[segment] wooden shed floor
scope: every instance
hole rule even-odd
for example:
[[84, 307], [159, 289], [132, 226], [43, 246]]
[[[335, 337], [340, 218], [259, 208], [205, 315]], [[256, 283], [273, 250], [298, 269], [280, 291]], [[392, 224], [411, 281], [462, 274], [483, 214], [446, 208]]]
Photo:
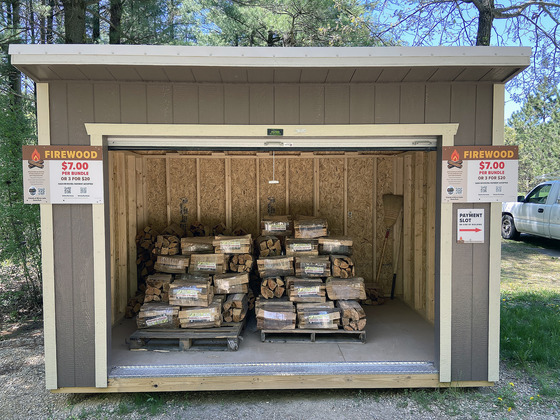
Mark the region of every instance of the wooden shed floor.
[[125, 341], [136, 329], [135, 320], [122, 320], [113, 329], [110, 365], [115, 366], [140, 366], [236, 363], [307, 362], [351, 362], [434, 361], [434, 326], [402, 302], [398, 300], [389, 300], [381, 306], [365, 306], [368, 323], [366, 329], [367, 343], [277, 343], [261, 342], [261, 333], [256, 330], [254, 320], [248, 324], [242, 335], [238, 351], [174, 351], [170, 352], [148, 351], [130, 351]]

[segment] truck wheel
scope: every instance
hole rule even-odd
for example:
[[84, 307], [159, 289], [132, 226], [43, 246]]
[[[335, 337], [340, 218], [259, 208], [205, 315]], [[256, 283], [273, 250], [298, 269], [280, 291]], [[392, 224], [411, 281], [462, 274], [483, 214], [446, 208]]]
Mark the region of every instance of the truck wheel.
[[513, 217], [510, 215], [503, 215], [502, 218], [501, 230], [501, 234], [502, 238], [506, 239], [517, 240], [520, 238], [520, 234], [517, 230], [515, 226]]

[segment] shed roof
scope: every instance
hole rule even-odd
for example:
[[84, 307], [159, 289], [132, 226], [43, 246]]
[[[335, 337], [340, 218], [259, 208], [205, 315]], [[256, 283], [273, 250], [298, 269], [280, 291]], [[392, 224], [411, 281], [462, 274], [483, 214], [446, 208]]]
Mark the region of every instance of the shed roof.
[[45, 82], [58, 80], [180, 82], [237, 83], [350, 83], [483, 81], [503, 83], [511, 79], [530, 64], [531, 49], [527, 47], [308, 47], [282, 48], [250, 47], [147, 46], [131, 45], [75, 45], [11, 45], [9, 51], [12, 57], [12, 64], [37, 82]]

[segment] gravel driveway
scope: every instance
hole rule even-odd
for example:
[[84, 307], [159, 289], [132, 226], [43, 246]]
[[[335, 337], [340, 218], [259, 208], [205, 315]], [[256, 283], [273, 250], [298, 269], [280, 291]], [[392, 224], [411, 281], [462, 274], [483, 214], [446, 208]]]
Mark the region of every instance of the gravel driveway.
[[502, 366], [502, 379], [493, 388], [434, 390], [301, 390], [158, 393], [146, 394], [73, 395], [53, 394], [44, 389], [43, 348], [42, 330], [39, 323], [22, 326], [19, 330], [9, 331], [0, 342], [0, 419], [142, 419], [146, 418], [163, 419], [291, 419], [320, 420], [337, 419], [436, 419], [449, 418], [466, 419], [477, 418], [482, 419], [499, 418], [560, 419], [560, 409], [557, 402], [538, 396], [535, 385], [520, 372]]

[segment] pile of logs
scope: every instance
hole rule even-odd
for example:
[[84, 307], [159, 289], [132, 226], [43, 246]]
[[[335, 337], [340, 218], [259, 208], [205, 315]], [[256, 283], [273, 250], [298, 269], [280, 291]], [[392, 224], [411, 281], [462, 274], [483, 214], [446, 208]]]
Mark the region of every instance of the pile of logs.
[[248, 298], [247, 294], [238, 293], [229, 295], [225, 301], [222, 306], [222, 316], [224, 322], [240, 322], [244, 320], [246, 316], [248, 308]]
[[[125, 311], [125, 318], [132, 318], [138, 314], [144, 301], [144, 294], [139, 290], [136, 295], [128, 300], [127, 305]], [[145, 289], [145, 285], [144, 286]]]
[[385, 301], [384, 296], [383, 298], [383, 293], [376, 288], [367, 288], [366, 291], [367, 298], [363, 303], [367, 305], [380, 305], [384, 303]]
[[144, 230], [139, 233], [136, 238], [137, 250], [137, 257], [136, 262], [138, 269], [139, 277], [142, 282], [145, 282], [146, 277], [154, 272], [154, 263], [156, 259], [156, 255], [152, 252], [154, 248], [158, 233], [149, 226], [147, 226]]
[[230, 257], [229, 262], [229, 271], [240, 273], [243, 272], [251, 272], [254, 264], [254, 257], [250, 254], [235, 254]]
[[157, 239], [152, 252], [156, 255], [176, 255], [180, 253], [180, 240], [178, 236], [172, 235], [158, 235]]
[[256, 239], [256, 246], [259, 252], [259, 256], [261, 257], [278, 256], [282, 254], [282, 246], [281, 242], [279, 238], [274, 236], [261, 236]]
[[270, 277], [262, 279], [261, 284], [261, 295], [266, 299], [270, 299], [275, 297], [278, 298], [284, 295], [286, 289], [284, 280], [280, 277]]
[[355, 301], [349, 300], [342, 300], [337, 302], [337, 306], [340, 310], [342, 319], [342, 325], [344, 330], [353, 331], [361, 331], [365, 329], [366, 323], [366, 316], [365, 312], [359, 303]]
[[344, 279], [356, 276], [355, 275], [355, 271], [354, 264], [351, 258], [347, 256], [337, 255], [331, 255], [331, 266], [332, 276], [342, 278]]
[[201, 223], [201, 222], [197, 221], [191, 224], [190, 229], [189, 229], [193, 236], [197, 237], [204, 236], [210, 236], [211, 232], [209, 227], [205, 226]]
[[155, 273], [147, 277], [146, 282], [146, 287], [145, 294], [144, 303], [153, 302], [160, 302], [169, 303], [169, 292], [170, 284], [172, 280], [172, 274]]

